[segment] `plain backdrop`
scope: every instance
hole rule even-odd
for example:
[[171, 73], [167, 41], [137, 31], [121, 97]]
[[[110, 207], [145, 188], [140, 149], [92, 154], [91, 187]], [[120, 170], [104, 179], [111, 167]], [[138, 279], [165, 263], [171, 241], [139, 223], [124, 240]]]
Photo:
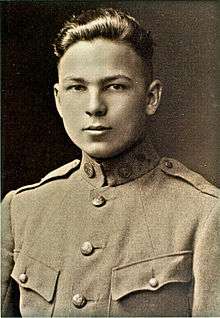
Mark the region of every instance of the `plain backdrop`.
[[72, 143], [65, 133], [61, 120], [56, 112], [53, 94], [53, 84], [57, 81], [56, 64], [51, 43], [65, 20], [82, 9], [91, 8], [98, 6], [120, 8], [134, 15], [146, 29], [151, 30], [156, 44], [155, 49], [154, 61], [155, 77], [160, 78], [164, 85], [164, 91], [159, 111], [152, 120], [149, 128], [157, 150], [162, 156], [173, 157], [181, 161], [190, 168], [202, 174], [207, 179], [216, 185], [220, 186], [220, 162], [219, 121], [220, 117], [218, 92], [219, 84], [219, 77], [217, 60], [219, 8], [216, 1], [59, 1], [1, 1], [2, 17], [2, 79], [1, 83], [2, 95], [2, 195], [11, 190], [21, 186], [39, 181], [46, 173], [80, 156], [80, 152]]

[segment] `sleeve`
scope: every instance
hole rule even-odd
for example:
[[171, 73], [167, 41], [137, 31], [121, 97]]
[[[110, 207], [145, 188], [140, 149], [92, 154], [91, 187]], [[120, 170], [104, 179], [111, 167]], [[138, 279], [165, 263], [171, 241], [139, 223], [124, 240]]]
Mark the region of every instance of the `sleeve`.
[[195, 242], [193, 266], [194, 280], [194, 288], [193, 305], [192, 316], [220, 316], [220, 230], [219, 226], [220, 212], [220, 203], [218, 200], [218, 203], [203, 223], [198, 231]]
[[1, 303], [2, 317], [17, 317], [21, 316], [19, 309], [19, 289], [17, 285], [14, 281], [10, 276], [14, 266], [13, 252], [14, 248], [14, 241], [12, 232], [11, 219], [11, 202], [15, 192], [11, 192], [7, 194], [2, 203], [1, 212], [1, 241], [2, 251], [1, 274]]

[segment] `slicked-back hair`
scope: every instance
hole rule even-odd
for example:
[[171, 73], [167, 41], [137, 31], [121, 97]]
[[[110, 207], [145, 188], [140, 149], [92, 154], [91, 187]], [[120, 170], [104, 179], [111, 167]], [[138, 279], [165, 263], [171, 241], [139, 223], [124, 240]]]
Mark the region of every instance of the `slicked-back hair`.
[[66, 21], [63, 27], [58, 34], [56, 39], [53, 45], [55, 54], [58, 59], [58, 64], [61, 57], [63, 56], [70, 46], [80, 41], [91, 41], [98, 38], [108, 39], [119, 43], [123, 43], [133, 48], [138, 55], [142, 58], [146, 65], [152, 78], [153, 75], [152, 59], [153, 53], [153, 40], [149, 30], [147, 31], [141, 27], [139, 23], [132, 17], [121, 11], [110, 8], [105, 9], [101, 8], [93, 9], [83, 11], [77, 16], [74, 15], [70, 20]]

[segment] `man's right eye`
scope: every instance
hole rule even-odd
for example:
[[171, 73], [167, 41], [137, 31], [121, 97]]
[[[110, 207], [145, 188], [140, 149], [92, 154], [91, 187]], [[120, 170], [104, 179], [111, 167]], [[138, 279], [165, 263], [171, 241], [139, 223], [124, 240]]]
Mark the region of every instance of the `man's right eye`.
[[79, 84], [75, 84], [77, 85], [71, 85], [67, 87], [67, 90], [79, 91], [80, 92], [86, 91], [86, 86]]

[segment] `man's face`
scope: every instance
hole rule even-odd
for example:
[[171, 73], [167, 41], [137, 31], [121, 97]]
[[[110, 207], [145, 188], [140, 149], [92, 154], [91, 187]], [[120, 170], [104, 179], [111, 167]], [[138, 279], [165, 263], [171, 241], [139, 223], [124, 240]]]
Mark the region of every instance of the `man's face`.
[[60, 60], [59, 69], [59, 83], [55, 85], [55, 93], [57, 108], [63, 120], [66, 131], [73, 142], [80, 148], [89, 155], [96, 158], [109, 158], [121, 153], [144, 138], [146, 127], [146, 122], [147, 110], [150, 104], [148, 75], [144, 73], [144, 66], [143, 62], [133, 49], [123, 44], [101, 39], [96, 39], [92, 41], [81, 41], [71, 46]]

